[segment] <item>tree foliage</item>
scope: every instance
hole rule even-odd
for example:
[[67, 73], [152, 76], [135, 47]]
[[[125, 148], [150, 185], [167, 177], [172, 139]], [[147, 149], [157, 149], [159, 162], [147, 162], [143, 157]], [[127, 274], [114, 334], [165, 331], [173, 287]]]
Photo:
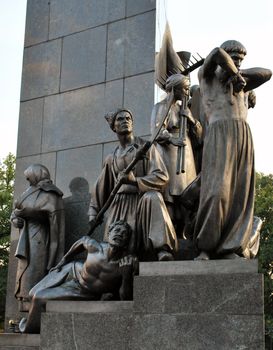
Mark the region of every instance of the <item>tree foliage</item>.
[[261, 173], [256, 173], [256, 186], [255, 209], [255, 215], [260, 217], [263, 221], [261, 236], [259, 256], [259, 270], [264, 274], [265, 310], [266, 334], [273, 338], [273, 174], [265, 175]]
[[0, 322], [2, 325], [4, 318], [5, 299], [6, 291], [6, 286], [8, 267], [9, 246], [10, 242], [10, 223], [9, 219], [11, 214], [12, 209], [13, 195], [13, 191], [15, 172], [15, 156], [10, 153], [0, 164]]

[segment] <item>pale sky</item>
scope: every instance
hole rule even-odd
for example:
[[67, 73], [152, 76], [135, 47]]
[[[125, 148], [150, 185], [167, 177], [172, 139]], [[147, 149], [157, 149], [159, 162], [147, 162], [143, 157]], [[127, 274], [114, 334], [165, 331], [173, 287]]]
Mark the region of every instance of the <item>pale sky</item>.
[[0, 59], [0, 159], [6, 157], [9, 152], [16, 153], [17, 135], [19, 110], [20, 90], [22, 66], [23, 49], [26, 7], [26, 0], [0, 0], [0, 48], [1, 52]]
[[[171, 28], [174, 46], [177, 51], [183, 50], [193, 52], [198, 52], [204, 57], [214, 48], [226, 40], [231, 39], [239, 40], [247, 49], [248, 53], [241, 68], [257, 67], [258, 66], [273, 69], [273, 0], [250, 1], [244, 0], [229, 0], [228, 2], [219, 0], [197, 0], [193, 1], [175, 0], [160, 0], [161, 20], [168, 18]], [[26, 0], [0, 0], [0, 21], [1, 25], [0, 38], [1, 55], [0, 60], [0, 111], [1, 115], [0, 122], [0, 160], [10, 152], [16, 153], [21, 75], [26, 5]], [[273, 173], [273, 117], [271, 109], [270, 100], [273, 96], [273, 79], [256, 90], [257, 102], [254, 110], [250, 109], [248, 120], [252, 131], [255, 148], [256, 170], [266, 173]], [[197, 78], [193, 74], [192, 79], [193, 84], [197, 83]], [[157, 29], [164, 33], [157, 23]]]

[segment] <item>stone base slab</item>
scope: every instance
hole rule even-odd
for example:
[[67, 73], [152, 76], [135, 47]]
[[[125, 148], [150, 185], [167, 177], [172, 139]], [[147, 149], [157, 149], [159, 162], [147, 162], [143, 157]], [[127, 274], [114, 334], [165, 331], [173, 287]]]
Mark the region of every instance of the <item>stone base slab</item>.
[[134, 278], [134, 301], [48, 301], [47, 306], [47, 311], [42, 315], [40, 348], [38, 343], [22, 343], [23, 339], [40, 339], [27, 335], [14, 335], [15, 339], [19, 336], [20, 344], [15, 341], [3, 344], [0, 350], [12, 349], [17, 350], [68, 350], [72, 349], [81, 350], [140, 350], [175, 350], [179, 349], [188, 350], [264, 350], [263, 280], [263, 276], [258, 273], [257, 261], [239, 259], [235, 260], [157, 262], [140, 263], [140, 275]]
[[[175, 350], [179, 349], [188, 350], [234, 350], [238, 349], [259, 350], [264, 350], [263, 329], [263, 316], [254, 315], [250, 316], [240, 315], [194, 314], [190, 315], [168, 314], [123, 314], [119, 313], [113, 314], [100, 313], [96, 314], [66, 313], [44, 313], [43, 318], [43, 331], [41, 337], [41, 350], [64, 349], [71, 349], [84, 350], [88, 349], [97, 350], [148, 350], [161, 349]], [[55, 325], [62, 325], [60, 328]]]
[[40, 348], [40, 335], [32, 334], [22, 334], [2, 333], [4, 334], [0, 334], [0, 350], [39, 350]]
[[180, 349], [187, 350], [240, 350], [244, 349], [255, 350], [264, 350], [263, 282], [263, 276], [259, 274], [257, 261], [239, 259], [233, 260], [155, 262], [140, 263], [140, 274], [134, 279], [134, 302], [48, 302], [47, 311], [42, 318], [41, 350], [50, 350], [58, 345], [60, 349], [124, 350], [159, 350], [163, 349], [174, 350]]

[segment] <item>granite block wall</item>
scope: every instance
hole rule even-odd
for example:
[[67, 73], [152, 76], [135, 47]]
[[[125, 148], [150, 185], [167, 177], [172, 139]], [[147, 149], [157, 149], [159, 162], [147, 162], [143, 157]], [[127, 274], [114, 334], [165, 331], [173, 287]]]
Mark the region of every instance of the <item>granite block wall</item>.
[[[64, 192], [66, 212], [66, 248], [87, 230], [88, 219], [87, 212], [90, 199], [90, 190], [100, 171], [104, 157], [116, 144], [115, 134], [111, 132], [104, 118], [105, 113], [118, 107], [125, 107], [131, 109], [135, 116], [135, 133], [139, 136], [148, 135], [150, 131], [150, 115], [154, 101], [154, 71], [156, 0], [28, 0], [25, 36], [25, 42], [22, 78], [15, 189], [15, 198], [24, 191], [27, 185], [23, 175], [24, 169], [32, 163], [41, 163], [49, 168], [53, 182]], [[11, 240], [11, 251], [6, 308], [6, 321], [18, 317], [17, 304], [13, 296], [16, 267], [16, 261], [13, 255], [18, 239], [18, 230], [12, 229]], [[98, 231], [97, 236], [102, 236]]]

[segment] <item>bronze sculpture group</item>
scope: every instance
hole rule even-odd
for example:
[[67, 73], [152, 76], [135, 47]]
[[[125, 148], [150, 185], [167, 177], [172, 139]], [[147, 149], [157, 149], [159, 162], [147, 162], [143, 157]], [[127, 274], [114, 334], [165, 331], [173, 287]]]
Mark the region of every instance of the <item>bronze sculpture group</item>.
[[[193, 117], [188, 104], [190, 83], [188, 75], [182, 69], [159, 79], [167, 94], [166, 99], [154, 106], [151, 123], [154, 144], [150, 144], [133, 134], [133, 114], [123, 107], [105, 115], [110, 127], [117, 135], [119, 144], [111, 154], [106, 157], [101, 173], [93, 188], [89, 212], [90, 234], [102, 219], [102, 214], [107, 203], [108, 215], [105, 227], [104, 242], [100, 243], [87, 236], [77, 241], [55, 267], [61, 231], [57, 232], [63, 208], [60, 203], [61, 193], [50, 181], [48, 177], [32, 180], [32, 175], [26, 175], [31, 185], [15, 205], [11, 222], [21, 230], [18, 251], [25, 241], [28, 245], [27, 255], [19, 254], [18, 284], [16, 294], [18, 298], [32, 298], [28, 319], [21, 320], [20, 331], [34, 333], [39, 331], [40, 312], [46, 301], [51, 299], [98, 300], [109, 294], [111, 299], [127, 300], [132, 298], [133, 275], [137, 272], [137, 260], [144, 261], [151, 260], [170, 261], [175, 259], [178, 246], [178, 239], [188, 235], [192, 239], [195, 259], [200, 260], [249, 257], [250, 241], [253, 234], [254, 170], [254, 154], [251, 133], [246, 120], [248, 108], [255, 106], [255, 96], [251, 90], [271, 79], [271, 71], [263, 68], [240, 69], [241, 62], [247, 51], [239, 41], [229, 40], [213, 50], [205, 59], [199, 71], [199, 87], [197, 91], [201, 105], [191, 105], [191, 110], [202, 110], [202, 118]], [[36, 270], [36, 255], [40, 253], [39, 248], [34, 241], [38, 225], [46, 253], [41, 271]], [[84, 262], [74, 261], [75, 254], [86, 250], [88, 255]], [[93, 271], [108, 271], [105, 280], [99, 278]], [[24, 273], [29, 285], [24, 287]], [[42, 198], [45, 206], [36, 205]], [[40, 165], [32, 165], [30, 170], [36, 169]], [[19, 294], [25, 287], [27, 292]], [[29, 269], [31, 276], [26, 277]], [[31, 278], [37, 273], [38, 278]]]

